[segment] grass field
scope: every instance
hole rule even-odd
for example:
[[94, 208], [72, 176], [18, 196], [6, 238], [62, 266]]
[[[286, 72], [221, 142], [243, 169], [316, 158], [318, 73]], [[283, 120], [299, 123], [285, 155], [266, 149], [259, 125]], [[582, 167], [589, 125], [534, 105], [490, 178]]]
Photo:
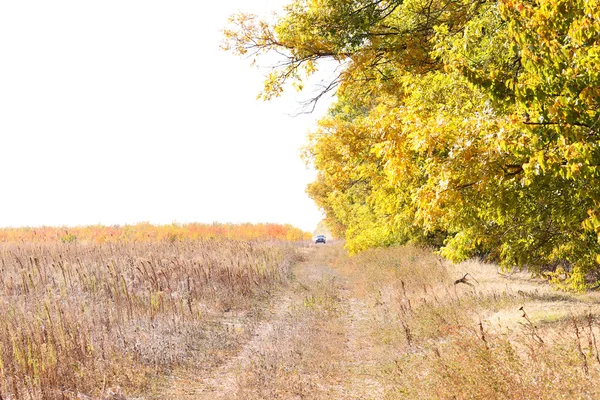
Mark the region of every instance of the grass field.
[[294, 242], [311, 239], [310, 234], [290, 225], [272, 224], [267, 223], [257, 224], [225, 224], [221, 223], [205, 224], [198, 223], [161, 225], [155, 225], [148, 223], [139, 223], [134, 225], [121, 225], [106, 226], [100, 225], [69, 227], [4, 228], [0, 228], [0, 242], [37, 243], [54, 243], [59, 241], [63, 243], [108, 243], [131, 242], [153, 242], [210, 239], [267, 240]]
[[290, 279], [290, 267], [294, 261], [295, 250], [287, 245], [225, 240], [201, 240], [145, 243], [128, 242], [101, 244], [53, 243], [0, 243], [0, 349], [0, 394], [3, 399], [55, 399], [105, 396], [109, 393], [135, 395], [149, 393], [172, 369], [189, 365], [208, 367], [216, 364], [245, 339], [245, 334], [222, 322], [233, 315], [251, 314], [270, 292]]

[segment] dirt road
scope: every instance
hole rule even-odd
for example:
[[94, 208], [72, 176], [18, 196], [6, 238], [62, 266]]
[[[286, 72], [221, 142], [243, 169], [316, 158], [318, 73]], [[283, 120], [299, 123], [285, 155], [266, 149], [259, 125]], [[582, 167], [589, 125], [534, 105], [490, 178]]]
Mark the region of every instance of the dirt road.
[[374, 363], [370, 360], [371, 346], [367, 330], [363, 329], [368, 323], [369, 314], [363, 300], [353, 296], [349, 286], [350, 282], [337, 271], [329, 266], [317, 247], [305, 249], [306, 260], [295, 267], [295, 282], [275, 295], [262, 321], [253, 328], [253, 335], [237, 354], [212, 370], [196, 375], [189, 373], [175, 376], [169, 381], [168, 388], [159, 397], [177, 399], [327, 399], [383, 399], [383, 387], [370, 369]]

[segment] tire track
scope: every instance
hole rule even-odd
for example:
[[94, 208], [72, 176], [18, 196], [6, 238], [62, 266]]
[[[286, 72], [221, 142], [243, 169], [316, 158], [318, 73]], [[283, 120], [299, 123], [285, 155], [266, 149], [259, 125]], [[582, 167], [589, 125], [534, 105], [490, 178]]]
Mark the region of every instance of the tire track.
[[336, 270], [326, 264], [318, 250], [312, 249], [308, 255], [308, 259], [295, 267], [296, 282], [278, 293], [272, 300], [263, 320], [256, 327], [252, 337], [237, 354], [203, 376], [185, 375], [173, 379], [167, 392], [160, 398], [189, 400], [220, 399], [268, 399], [272, 398], [289, 399], [380, 399], [384, 397], [384, 387], [373, 374], [377, 362], [371, 354], [373, 346], [368, 327], [371, 316], [369, 306], [362, 300], [353, 296], [349, 281]]

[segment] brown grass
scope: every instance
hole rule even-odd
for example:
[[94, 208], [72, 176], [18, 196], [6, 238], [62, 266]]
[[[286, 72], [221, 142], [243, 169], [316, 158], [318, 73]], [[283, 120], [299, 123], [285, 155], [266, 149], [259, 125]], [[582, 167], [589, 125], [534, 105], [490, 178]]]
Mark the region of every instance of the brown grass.
[[[495, 266], [474, 261], [454, 265], [447, 263], [428, 250], [409, 247], [372, 250], [350, 258], [339, 244], [297, 249], [274, 244], [211, 240], [207, 241], [89, 245], [77, 244], [5, 244], [0, 247], [0, 395], [6, 399], [76, 398], [117, 399], [134, 396], [150, 398], [339, 399], [421, 399], [511, 399], [600, 398], [596, 383], [600, 376], [600, 293], [574, 294], [555, 291], [543, 281], [521, 273], [501, 275]], [[302, 254], [305, 260], [292, 269]]]
[[[369, 371], [385, 385], [385, 399], [419, 398], [466, 399], [600, 398], [600, 390], [595, 382], [600, 378], [600, 356], [598, 352], [600, 333], [600, 296], [596, 293], [577, 295], [555, 291], [544, 282], [520, 272], [509, 276], [499, 274], [495, 266], [473, 261], [457, 265], [446, 263], [429, 251], [410, 247], [368, 251], [353, 258], [340, 254], [332, 259], [333, 266], [351, 281], [354, 295], [368, 303], [370, 318], [360, 328], [371, 340], [371, 354], [378, 359]], [[467, 284], [454, 282], [467, 274]]]
[[177, 242], [90, 244], [1, 244], [0, 250], [0, 397], [14, 399], [64, 399], [89, 396], [118, 398], [121, 389], [128, 394], [147, 392], [172, 368], [193, 365], [199, 368], [210, 368], [237, 348], [247, 334], [233, 329], [222, 321], [228, 316], [249, 314], [277, 286], [288, 281], [296, 252], [287, 246], [223, 240], [217, 240]]

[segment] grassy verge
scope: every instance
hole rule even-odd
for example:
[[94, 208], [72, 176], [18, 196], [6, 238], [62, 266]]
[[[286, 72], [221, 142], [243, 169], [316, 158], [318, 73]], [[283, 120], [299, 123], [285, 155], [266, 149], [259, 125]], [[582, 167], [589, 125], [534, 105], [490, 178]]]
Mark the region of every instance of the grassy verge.
[[[368, 307], [369, 318], [359, 328], [370, 338], [373, 356], [378, 360], [368, 371], [384, 383], [386, 399], [423, 398], [464, 399], [599, 398], [600, 390], [595, 382], [600, 378], [600, 358], [597, 341], [600, 337], [600, 296], [595, 293], [576, 295], [553, 291], [544, 282], [533, 279], [525, 274], [501, 275], [494, 266], [473, 261], [457, 265], [447, 264], [428, 251], [409, 247], [368, 251], [350, 259], [340, 250], [332, 259], [334, 268], [350, 280], [354, 296], [363, 300]], [[454, 283], [467, 274], [466, 283]]]

